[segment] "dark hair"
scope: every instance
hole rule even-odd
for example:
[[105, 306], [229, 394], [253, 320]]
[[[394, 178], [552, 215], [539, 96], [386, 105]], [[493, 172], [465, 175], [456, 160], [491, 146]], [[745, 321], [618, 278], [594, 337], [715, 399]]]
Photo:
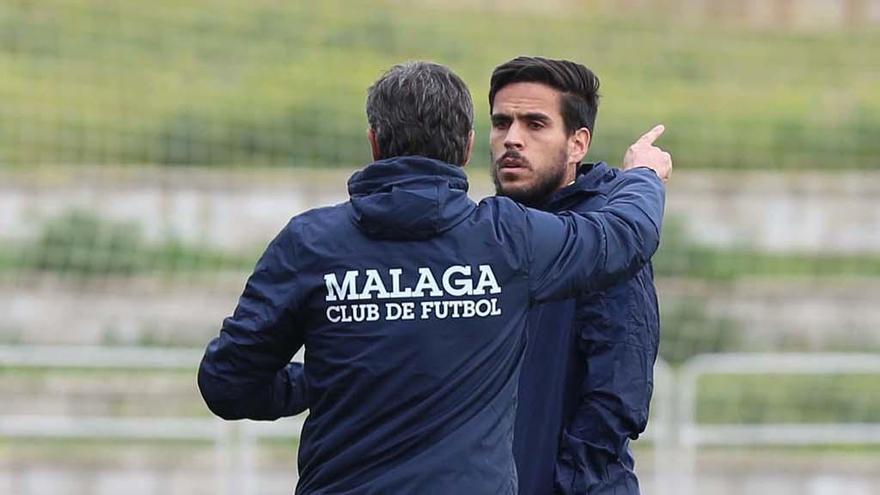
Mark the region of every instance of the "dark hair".
[[561, 92], [561, 100], [560, 109], [567, 132], [572, 133], [585, 126], [592, 134], [598, 109], [599, 99], [599, 79], [591, 70], [580, 64], [565, 60], [556, 60], [539, 57], [520, 56], [496, 67], [491, 76], [489, 96], [490, 112], [497, 92], [507, 85], [519, 82], [532, 82], [545, 84]]
[[440, 160], [452, 164], [462, 165], [466, 162], [468, 142], [474, 119], [473, 104], [469, 90], [463, 80], [445, 66], [428, 62], [416, 61], [395, 65], [369, 88], [366, 109], [369, 125], [376, 134], [381, 158], [410, 155], [420, 155]]

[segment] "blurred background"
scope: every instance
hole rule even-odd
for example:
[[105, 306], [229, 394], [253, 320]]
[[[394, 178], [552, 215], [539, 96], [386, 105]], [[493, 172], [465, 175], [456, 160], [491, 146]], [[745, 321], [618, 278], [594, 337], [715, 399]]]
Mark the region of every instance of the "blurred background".
[[469, 170], [475, 200], [493, 193], [488, 173], [488, 81], [493, 67], [522, 53], [575, 60], [593, 69], [602, 81], [600, 110], [589, 160], [618, 164], [627, 145], [657, 122], [668, 126], [659, 144], [673, 154], [677, 171], [670, 187], [663, 244], [655, 263], [664, 321], [651, 420], [647, 433], [634, 445], [645, 494], [880, 494], [880, 9], [879, 0], [456, 0], [287, 2], [276, 0], [233, 1], [3, 0], [0, 17], [0, 494], [290, 494], [295, 483], [299, 417], [270, 424], [224, 423], [212, 418], [197, 395], [195, 372], [202, 350], [232, 308], [259, 253], [291, 216], [313, 207], [346, 200], [347, 176], [369, 162], [364, 107], [366, 88], [390, 65], [408, 59], [430, 59], [450, 66], [468, 82], [476, 101], [478, 148]]

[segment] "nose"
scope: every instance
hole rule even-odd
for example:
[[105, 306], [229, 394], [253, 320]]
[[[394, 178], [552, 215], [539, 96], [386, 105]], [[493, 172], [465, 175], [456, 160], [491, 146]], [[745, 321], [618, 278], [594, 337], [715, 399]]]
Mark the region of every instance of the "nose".
[[509, 127], [505, 136], [504, 143], [505, 149], [514, 149], [518, 150], [523, 148], [524, 144], [520, 130], [520, 126], [514, 121]]

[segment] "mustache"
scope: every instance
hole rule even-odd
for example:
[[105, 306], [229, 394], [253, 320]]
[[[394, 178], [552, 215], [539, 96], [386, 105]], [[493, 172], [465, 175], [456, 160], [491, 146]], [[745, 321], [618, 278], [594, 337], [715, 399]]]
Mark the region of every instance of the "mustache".
[[519, 161], [524, 165], [529, 166], [528, 160], [520, 153], [515, 150], [508, 150], [495, 161], [496, 166], [500, 166], [501, 162], [507, 159], [511, 159]]

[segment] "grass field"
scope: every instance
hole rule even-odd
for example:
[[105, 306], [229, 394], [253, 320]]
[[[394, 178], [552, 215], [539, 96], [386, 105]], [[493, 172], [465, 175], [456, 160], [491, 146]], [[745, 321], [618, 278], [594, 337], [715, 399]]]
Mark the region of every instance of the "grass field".
[[[53, 219], [43, 226], [37, 239], [29, 243], [0, 242], [0, 273], [11, 271], [35, 271], [77, 276], [96, 276], [209, 271], [247, 271], [252, 268], [263, 248], [259, 245], [250, 253], [227, 252], [208, 246], [198, 246], [170, 240], [158, 245], [144, 241], [139, 224], [106, 220], [91, 212], [73, 210]], [[667, 223], [664, 233], [664, 241], [654, 261], [655, 274], [660, 277], [684, 277], [709, 280], [728, 281], [744, 277], [831, 278], [840, 277], [880, 277], [880, 256], [782, 253], [778, 254], [739, 249], [718, 249], [692, 244], [674, 220]]]
[[778, 375], [766, 374], [744, 375], [719, 375], [703, 376], [698, 383], [697, 421], [701, 423], [739, 423], [750, 424], [773, 423], [880, 423], [880, 380], [873, 374], [853, 375]]
[[367, 86], [389, 65], [407, 59], [431, 59], [450, 65], [470, 83], [477, 105], [478, 156], [486, 156], [488, 76], [495, 65], [522, 53], [575, 59], [593, 68], [602, 80], [602, 102], [591, 157], [616, 162], [623, 147], [657, 121], [669, 125], [663, 141], [681, 168], [874, 168], [880, 151], [880, 95], [875, 47], [880, 43], [880, 32], [874, 29], [797, 31], [685, 22], [657, 10], [620, 18], [607, 3], [586, 3], [577, 11], [477, 9], [463, 6], [438, 9], [419, 3], [403, 8], [396, 2], [331, 1], [315, 2], [157, 0], [149, 4], [103, 0], [49, 0], [35, 4], [18, 0], [0, 9], [0, 93], [5, 99], [0, 111], [0, 164], [24, 167], [44, 163], [157, 163], [168, 164], [357, 166], [368, 159], [364, 138], [363, 102]]

